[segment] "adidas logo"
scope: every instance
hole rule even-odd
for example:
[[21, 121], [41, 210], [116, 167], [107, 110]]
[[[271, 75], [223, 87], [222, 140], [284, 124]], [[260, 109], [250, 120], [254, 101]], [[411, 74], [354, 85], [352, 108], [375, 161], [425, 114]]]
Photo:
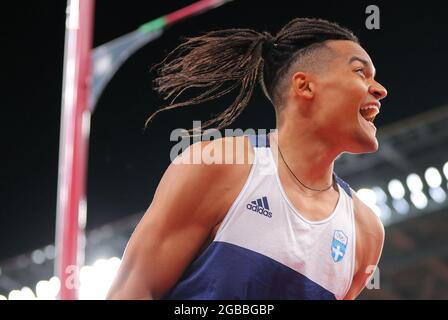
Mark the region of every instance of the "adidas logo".
[[246, 205], [246, 208], [254, 212], [256, 212], [265, 216], [269, 218], [272, 218], [272, 212], [269, 211], [269, 206], [268, 201], [266, 196], [262, 196], [264, 197], [257, 199], [254, 201], [252, 201]]

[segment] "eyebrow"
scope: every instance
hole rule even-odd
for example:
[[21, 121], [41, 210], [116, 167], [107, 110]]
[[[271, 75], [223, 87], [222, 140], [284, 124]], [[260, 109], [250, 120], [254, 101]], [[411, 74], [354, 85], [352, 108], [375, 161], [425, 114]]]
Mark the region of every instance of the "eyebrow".
[[373, 70], [373, 77], [375, 77], [376, 71], [375, 69], [369, 61], [365, 59], [358, 56], [352, 56], [349, 61], [348, 64], [350, 64], [355, 61], [359, 61], [360, 62], [366, 67], [372, 70]]

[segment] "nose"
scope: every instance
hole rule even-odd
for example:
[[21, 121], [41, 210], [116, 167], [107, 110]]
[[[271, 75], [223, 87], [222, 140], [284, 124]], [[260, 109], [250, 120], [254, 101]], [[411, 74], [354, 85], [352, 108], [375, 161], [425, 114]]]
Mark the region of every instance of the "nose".
[[386, 89], [379, 83], [375, 81], [369, 88], [369, 92], [378, 100], [380, 100], [386, 97], [387, 95], [388, 94]]

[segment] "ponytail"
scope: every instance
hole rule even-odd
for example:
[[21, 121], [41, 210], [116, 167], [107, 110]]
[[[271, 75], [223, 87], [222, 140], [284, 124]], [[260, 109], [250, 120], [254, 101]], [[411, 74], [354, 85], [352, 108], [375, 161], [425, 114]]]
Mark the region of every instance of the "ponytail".
[[[170, 104], [154, 112], [147, 120], [146, 125], [160, 112], [176, 108], [203, 103], [219, 98], [234, 90], [239, 89], [238, 95], [230, 106], [216, 117], [205, 122], [202, 126], [207, 127], [215, 125], [220, 129], [229, 125], [238, 117], [247, 105], [251, 97], [263, 64], [263, 44], [272, 37], [267, 33], [261, 34], [255, 31], [247, 29], [229, 29], [231, 30], [214, 31], [201, 36], [188, 39], [174, 50], [158, 65], [158, 76], [154, 81], [156, 91], [165, 99], [171, 99]], [[176, 101], [180, 95], [190, 88], [201, 88], [204, 92], [188, 100], [176, 103]]]
[[[199, 104], [219, 98], [237, 89], [238, 93], [232, 104], [214, 118], [206, 121], [202, 126], [206, 127], [215, 126], [220, 129], [230, 125], [241, 113], [247, 105], [252, 95], [257, 82], [260, 81], [265, 95], [274, 103], [278, 94], [274, 92], [277, 81], [287, 70], [294, 60], [301, 58], [297, 52], [313, 44], [322, 43], [326, 40], [335, 39], [343, 39], [358, 42], [357, 38], [348, 30], [334, 23], [319, 19], [298, 18], [291, 21], [274, 37], [268, 32], [261, 33], [248, 29], [232, 29], [209, 32], [201, 36], [189, 38], [175, 49], [160, 63], [152, 68], [157, 70], [157, 75], [154, 81], [154, 89], [165, 99], [171, 102], [166, 106], [162, 107], [150, 115], [146, 122], [146, 127], [158, 113], [167, 110]], [[184, 101], [177, 101], [180, 96], [188, 90], [194, 88], [199, 88], [202, 93]]]

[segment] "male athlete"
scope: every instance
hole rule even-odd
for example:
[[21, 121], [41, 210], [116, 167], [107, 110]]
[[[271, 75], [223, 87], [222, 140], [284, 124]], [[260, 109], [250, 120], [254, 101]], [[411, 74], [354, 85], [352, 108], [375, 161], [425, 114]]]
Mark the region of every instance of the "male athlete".
[[[246, 29], [233, 29], [212, 32], [189, 40], [175, 50], [163, 64], [156, 82], [158, 91], [167, 97], [173, 97], [190, 87], [203, 88], [203, 93], [188, 101], [170, 105], [164, 109], [191, 105], [212, 100], [233, 89], [239, 89], [235, 102], [212, 122], [222, 127], [232, 122], [246, 106], [255, 86], [260, 82], [276, 113], [276, 130], [267, 135], [231, 137], [193, 144], [169, 166], [159, 184], [151, 204], [135, 230], [125, 251], [120, 269], [108, 295], [108, 299], [355, 299], [364, 288], [379, 261], [384, 241], [384, 228], [378, 217], [334, 171], [334, 160], [344, 152], [357, 154], [375, 152], [378, 148], [374, 120], [381, 108], [380, 102], [388, 93], [375, 79], [375, 69], [370, 57], [351, 32], [335, 23], [319, 19], [297, 18], [288, 23], [275, 36]], [[233, 162], [191, 164], [194, 152], [208, 154], [210, 150]]]

